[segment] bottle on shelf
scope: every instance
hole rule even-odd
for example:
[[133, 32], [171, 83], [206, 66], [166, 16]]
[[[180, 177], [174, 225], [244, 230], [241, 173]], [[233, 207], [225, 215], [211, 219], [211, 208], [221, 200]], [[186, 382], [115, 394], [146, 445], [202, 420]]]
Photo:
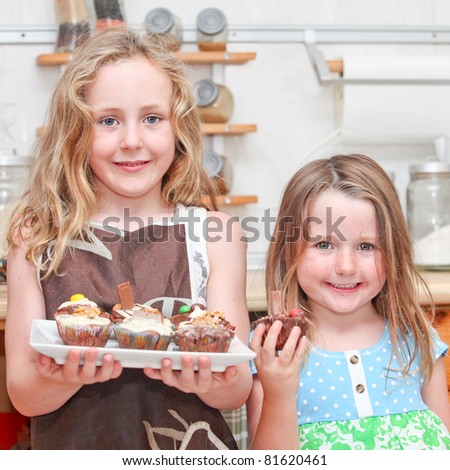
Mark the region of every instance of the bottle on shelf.
[[181, 48], [183, 37], [183, 27], [180, 18], [172, 13], [168, 8], [155, 8], [148, 12], [145, 18], [144, 25], [148, 33], [164, 34], [168, 39], [173, 50], [178, 50]]
[[450, 164], [436, 160], [410, 166], [410, 180], [407, 190], [407, 216], [409, 226], [414, 243], [415, 257], [416, 264], [424, 269], [435, 270], [450, 270], [450, 213], [449, 209], [450, 203]]
[[219, 194], [224, 195], [229, 194], [232, 182], [232, 169], [230, 164], [228, 158], [213, 151], [208, 149], [205, 153], [204, 158], [204, 166], [210, 178], [212, 178], [216, 185]]
[[228, 27], [227, 20], [223, 12], [216, 8], [206, 8], [199, 13], [197, 17], [197, 40], [198, 48], [203, 51], [224, 51], [227, 49]]
[[224, 123], [228, 122], [232, 115], [234, 108], [234, 103], [233, 96], [228, 87], [222, 84], [219, 84], [209, 79], [204, 79], [196, 82], [194, 86], [198, 96], [198, 110], [202, 121], [206, 123]]
[[85, 40], [90, 36], [91, 31], [89, 11], [85, 0], [55, 0], [56, 15], [58, 23], [58, 31], [57, 40], [55, 46], [55, 52], [71, 52]]
[[125, 18], [123, 0], [94, 0], [94, 4], [96, 19], [96, 29], [98, 30], [111, 27], [123, 26], [126, 22]]

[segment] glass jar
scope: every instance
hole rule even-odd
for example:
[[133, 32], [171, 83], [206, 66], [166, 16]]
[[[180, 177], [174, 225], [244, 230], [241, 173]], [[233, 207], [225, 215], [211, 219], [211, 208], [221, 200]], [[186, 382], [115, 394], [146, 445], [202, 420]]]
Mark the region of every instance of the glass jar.
[[73, 52], [75, 48], [87, 39], [90, 35], [91, 28], [90, 23], [89, 11], [85, 0], [55, 0], [56, 15], [59, 26], [57, 40], [55, 47], [55, 52]]
[[210, 178], [212, 178], [216, 185], [220, 195], [228, 194], [230, 190], [232, 181], [232, 171], [230, 163], [226, 157], [211, 150], [207, 150], [204, 156], [204, 166]]
[[450, 165], [437, 161], [429, 161], [423, 164], [410, 166], [410, 182], [407, 189], [407, 217], [409, 226], [414, 243], [415, 257], [416, 264], [424, 269], [437, 270], [450, 270]]
[[105, 28], [121, 26], [125, 25], [125, 18], [124, 11], [123, 0], [94, 0], [94, 4], [96, 19], [96, 29], [99, 30]]
[[209, 79], [204, 79], [195, 83], [195, 89], [197, 93], [198, 99], [197, 105], [201, 120], [206, 123], [225, 123], [229, 121], [233, 112], [234, 106], [234, 101], [231, 91], [224, 85], [216, 83]]
[[197, 41], [199, 49], [205, 51], [225, 51], [227, 47], [228, 26], [226, 17], [222, 11], [216, 8], [207, 8], [202, 10], [197, 17]]
[[30, 157], [22, 157], [16, 156], [13, 150], [9, 155], [0, 155], [0, 211], [4, 210], [6, 206], [18, 200], [21, 196], [28, 178], [30, 161]]
[[166, 8], [155, 8], [146, 15], [144, 23], [148, 33], [166, 34], [170, 43], [170, 47], [174, 50], [179, 50], [182, 44], [183, 36], [183, 30], [181, 22], [178, 16], [174, 15], [171, 11]]

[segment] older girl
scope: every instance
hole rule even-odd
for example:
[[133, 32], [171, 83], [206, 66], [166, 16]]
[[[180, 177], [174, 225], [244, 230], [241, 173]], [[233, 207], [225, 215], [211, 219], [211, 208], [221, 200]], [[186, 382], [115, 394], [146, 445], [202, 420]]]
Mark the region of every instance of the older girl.
[[[71, 351], [64, 366], [33, 350], [29, 344], [32, 319], [53, 319], [58, 305], [79, 291], [109, 312], [118, 299], [117, 285], [130, 280], [137, 302], [156, 306], [168, 317], [183, 303], [202, 302], [210, 309], [224, 310], [242, 341], [247, 341], [249, 328], [245, 297], [245, 249], [240, 230], [224, 213], [205, 210], [204, 196], [214, 199], [213, 189], [201, 166], [202, 136], [193, 88], [186, 79], [183, 65], [157, 36], [136, 33], [125, 28], [106, 29], [85, 42], [67, 65], [53, 95], [47, 128], [38, 147], [32, 182], [13, 215], [9, 233], [8, 274], [8, 308], [6, 329], [7, 385], [12, 402], [23, 415], [32, 416], [32, 449], [117, 449], [236, 448], [236, 444], [219, 410], [238, 408], [245, 402], [252, 382], [248, 364], [230, 367], [222, 373], [212, 373], [209, 357], [202, 357], [196, 373], [191, 355], [184, 356], [181, 371], [173, 370], [169, 358], [163, 361], [161, 370], [124, 369], [112, 355], [105, 355], [101, 367], [96, 367], [97, 349], [90, 350], [81, 366], [79, 349]], [[214, 241], [208, 240], [206, 231], [210, 220], [214, 222]]]

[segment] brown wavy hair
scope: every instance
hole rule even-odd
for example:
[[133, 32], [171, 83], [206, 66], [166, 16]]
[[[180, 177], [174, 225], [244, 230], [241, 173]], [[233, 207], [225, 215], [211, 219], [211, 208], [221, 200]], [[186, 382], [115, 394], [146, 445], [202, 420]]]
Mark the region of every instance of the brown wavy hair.
[[380, 248], [384, 259], [386, 274], [386, 281], [381, 291], [372, 301], [377, 312], [388, 321], [390, 336], [393, 343], [393, 351], [402, 344], [408, 334], [412, 334], [414, 341], [414, 351], [403, 350], [399, 358], [405, 373], [409, 370], [412, 362], [416, 357], [420, 357], [421, 369], [425, 373], [432, 371], [433, 359], [433, 342], [431, 330], [431, 316], [418, 302], [418, 288], [422, 287], [428, 298], [428, 304], [433, 306], [430, 292], [415, 266], [413, 258], [413, 247], [409, 231], [395, 187], [386, 172], [371, 158], [360, 154], [351, 155], [336, 155], [329, 158], [312, 161], [296, 172], [287, 185], [283, 195], [273, 237], [269, 247], [266, 274], [266, 293], [276, 290], [282, 291], [287, 311], [293, 308], [302, 308], [311, 326], [311, 332], [315, 331], [314, 318], [308, 304], [307, 296], [300, 287], [296, 275], [296, 269], [306, 245], [308, 225], [303, 223], [307, 219], [310, 207], [320, 194], [330, 189], [339, 191], [351, 198], [368, 200], [373, 204], [377, 218]]
[[[215, 197], [216, 189], [202, 166], [203, 150], [203, 136], [197, 108], [197, 98], [194, 88], [188, 79], [186, 66], [170, 49], [170, 45], [162, 35], [136, 32], [126, 28], [110, 28], [95, 33], [77, 49], [65, 68], [57, 84], [49, 105], [45, 130], [38, 140], [33, 153], [35, 157], [29, 186], [15, 208], [10, 221], [7, 238], [10, 246], [25, 243], [27, 259], [31, 260], [48, 275], [57, 269], [63, 257], [69, 240], [85, 238], [85, 228], [97, 210], [97, 195], [94, 177], [89, 165], [94, 123], [93, 114], [85, 99], [85, 90], [96, 78], [97, 72], [102, 65], [144, 56], [169, 77], [173, 88], [171, 111], [172, 125], [176, 142], [174, 159], [163, 179], [161, 188], [163, 200], [169, 205], [181, 203], [187, 206], [201, 206], [211, 209], [216, 209]], [[41, 255], [50, 244], [53, 248], [51, 258], [46, 266], [40, 266]]]

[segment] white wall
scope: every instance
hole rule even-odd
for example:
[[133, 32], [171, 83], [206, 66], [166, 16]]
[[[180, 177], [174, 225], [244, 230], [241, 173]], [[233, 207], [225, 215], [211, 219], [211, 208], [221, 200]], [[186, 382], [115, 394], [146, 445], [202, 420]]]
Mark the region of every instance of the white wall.
[[[209, 139], [209, 144], [218, 146], [231, 161], [234, 171], [233, 194], [258, 194], [259, 204], [226, 209], [229, 213], [240, 217], [253, 216], [261, 218], [267, 209], [272, 209], [274, 215], [284, 186], [294, 171], [311, 159], [338, 153], [358, 152], [369, 154], [381, 163], [386, 170], [395, 172], [396, 184], [404, 205], [409, 165], [419, 162], [434, 152], [433, 141], [417, 145], [371, 145], [343, 143], [338, 136], [324, 145], [320, 146], [335, 130], [334, 88], [319, 85], [303, 43], [233, 43], [228, 46], [230, 51], [257, 51], [257, 59], [244, 65], [224, 67], [221, 72], [235, 99], [235, 109], [232, 121], [238, 123], [257, 123], [259, 132], [239, 137]], [[450, 2], [446, 0], [222, 0], [169, 0], [156, 2], [147, 0], [124, 0], [127, 21], [133, 25], [141, 24], [147, 12], [156, 7], [165, 6], [178, 16], [185, 25], [194, 26], [197, 14], [204, 8], [214, 6], [222, 10], [227, 17], [230, 25], [254, 25], [269, 26], [280, 25], [445, 26], [450, 25]], [[53, 43], [42, 44], [10, 45], [0, 44], [0, 148], [15, 148], [20, 155], [28, 154], [35, 138], [36, 130], [42, 123], [51, 91], [59, 73], [58, 68], [36, 66], [36, 57], [40, 54], [53, 52]], [[13, 25], [32, 26], [55, 26], [54, 0], [0, 0], [0, 31]], [[410, 46], [343, 45], [337, 44], [322, 47], [327, 59], [338, 58], [349, 51], [367, 52], [410, 53]], [[260, 224], [261, 239], [249, 245], [250, 256], [264, 254], [267, 244], [264, 235], [264, 227]], [[421, 53], [448, 53], [448, 46], [416, 46]], [[210, 68], [203, 66], [192, 71], [192, 79], [210, 75]], [[193, 44], [184, 46], [191, 51]]]

